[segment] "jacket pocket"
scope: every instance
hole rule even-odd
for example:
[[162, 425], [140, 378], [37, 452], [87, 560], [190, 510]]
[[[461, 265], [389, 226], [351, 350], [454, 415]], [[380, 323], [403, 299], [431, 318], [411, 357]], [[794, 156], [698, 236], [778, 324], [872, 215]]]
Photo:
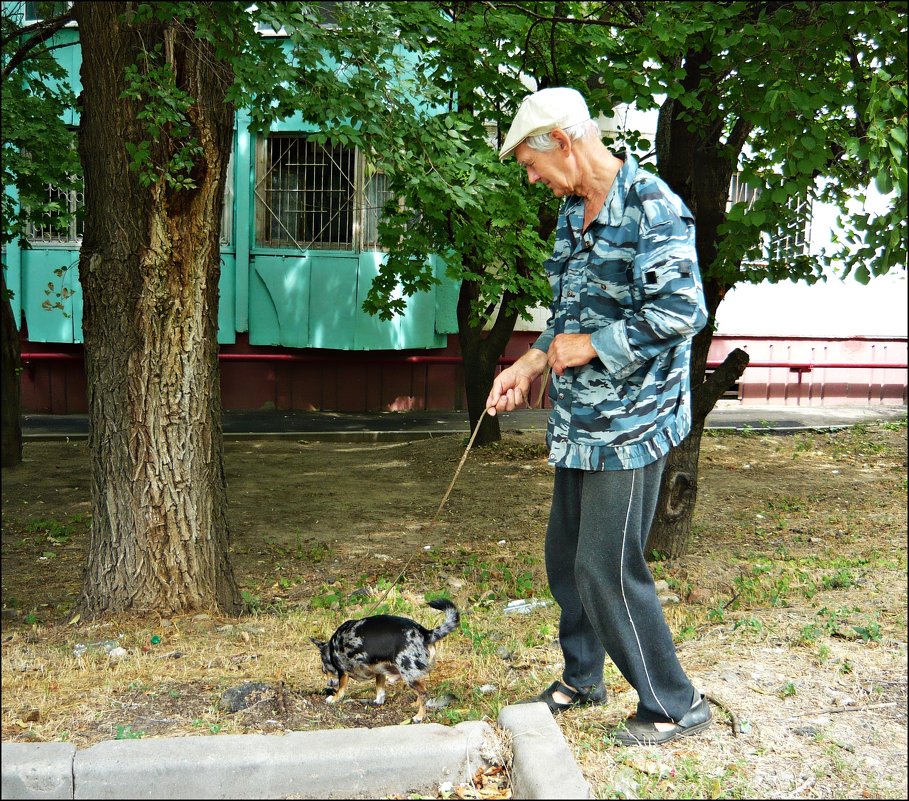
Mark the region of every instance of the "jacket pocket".
[[632, 264], [624, 259], [608, 259], [592, 258], [586, 269], [586, 305], [591, 321], [595, 326], [598, 317], [606, 323], [626, 317], [635, 310], [632, 276]]

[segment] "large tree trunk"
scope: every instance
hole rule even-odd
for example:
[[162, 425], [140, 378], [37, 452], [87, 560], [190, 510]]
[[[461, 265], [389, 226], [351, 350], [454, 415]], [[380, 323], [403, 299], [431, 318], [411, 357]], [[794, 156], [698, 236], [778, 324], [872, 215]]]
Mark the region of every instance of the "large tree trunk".
[[[80, 2], [75, 4], [82, 50], [82, 100], [79, 145], [85, 176], [86, 221], [79, 265], [84, 301], [83, 327], [89, 400], [92, 527], [79, 607], [85, 617], [123, 611], [171, 614], [202, 610], [236, 613], [241, 603], [228, 552], [228, 532], [216, 336], [217, 326], [220, 221], [233, 115], [224, 98], [230, 72], [205, 43], [184, 27], [156, 22], [136, 24], [131, 19], [135, 3]], [[163, 179], [143, 187], [130, 167], [126, 144], [148, 140], [145, 126], [136, 116], [146, 104], [123, 98], [125, 69], [158, 44], [180, 87], [195, 99], [189, 113], [193, 136], [204, 149], [192, 174], [196, 188], [175, 191]], [[182, 142], [169, 139], [167, 127], [151, 148], [154, 165], [164, 165]]]
[[14, 467], [22, 462], [22, 454], [20, 368], [21, 362], [18, 333], [7, 290], [5, 271], [0, 269], [0, 278], [2, 289], [0, 296], [2, 323], [2, 387], [0, 401], [2, 410], [2, 468]]

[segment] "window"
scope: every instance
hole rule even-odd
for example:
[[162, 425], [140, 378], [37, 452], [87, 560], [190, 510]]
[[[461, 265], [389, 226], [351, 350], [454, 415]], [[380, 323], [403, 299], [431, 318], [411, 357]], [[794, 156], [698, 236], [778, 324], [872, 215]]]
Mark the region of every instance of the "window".
[[23, 24], [31, 24], [44, 19], [50, 19], [64, 13], [72, 6], [72, 2], [24, 2], [24, 17]]
[[31, 243], [77, 245], [81, 242], [84, 230], [84, 221], [82, 212], [84, 201], [82, 189], [63, 190], [53, 185], [47, 185], [47, 200], [52, 209], [45, 212], [38, 218], [29, 222], [26, 229], [26, 239]]
[[234, 181], [234, 148], [232, 145], [225, 176], [223, 208], [222, 213], [220, 240], [220, 245], [228, 247], [233, 243], [233, 237]]
[[256, 230], [255, 241], [257, 246], [271, 248], [356, 250], [376, 247], [379, 213], [388, 196], [384, 173], [368, 169], [364, 159], [355, 149], [340, 145], [320, 144], [299, 135], [272, 135], [257, 141], [256, 156]]
[[[801, 256], [809, 255], [812, 214], [812, 198], [801, 196], [789, 198], [786, 204], [788, 209], [786, 222], [775, 230], [763, 235], [763, 257], [759, 262], [764, 262], [781, 260], [785, 261]], [[744, 202], [747, 208], [751, 208], [760, 193], [759, 189], [749, 186], [742, 182], [739, 175], [734, 175], [731, 181], [727, 209], [737, 203]]]
[[387, 179], [384, 173], [374, 170], [365, 177], [365, 202], [362, 229], [363, 233], [361, 245], [362, 249], [379, 250], [378, 231], [378, 224], [383, 206], [391, 196], [391, 192], [387, 188]]
[[791, 221], [786, 225], [777, 229], [770, 237], [768, 247], [769, 255], [771, 260], [789, 260], [801, 256], [809, 255], [812, 212], [812, 202], [810, 197], [797, 197], [789, 197], [787, 204], [793, 215]]
[[738, 173], [732, 176], [730, 185], [729, 197], [727, 205], [727, 211], [731, 206], [744, 201], [749, 209], [752, 206], [759, 193], [759, 190], [744, 183]]
[[[62, 245], [80, 245], [84, 232], [84, 218], [83, 214], [84, 200], [82, 188], [64, 190], [50, 184], [46, 188], [48, 204], [53, 207], [26, 225], [26, 239], [33, 244]], [[233, 153], [231, 153], [226, 172], [220, 241], [221, 246], [230, 246], [232, 242], [234, 193], [233, 168]]]

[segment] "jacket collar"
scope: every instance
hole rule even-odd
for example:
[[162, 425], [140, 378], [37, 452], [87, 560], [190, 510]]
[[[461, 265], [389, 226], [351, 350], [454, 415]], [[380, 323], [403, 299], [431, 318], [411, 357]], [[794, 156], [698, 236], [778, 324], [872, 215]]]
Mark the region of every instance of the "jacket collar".
[[624, 156], [624, 164], [618, 172], [604, 204], [597, 217], [597, 223], [613, 226], [620, 226], [623, 220], [627, 198], [638, 169], [638, 161], [627, 151]]

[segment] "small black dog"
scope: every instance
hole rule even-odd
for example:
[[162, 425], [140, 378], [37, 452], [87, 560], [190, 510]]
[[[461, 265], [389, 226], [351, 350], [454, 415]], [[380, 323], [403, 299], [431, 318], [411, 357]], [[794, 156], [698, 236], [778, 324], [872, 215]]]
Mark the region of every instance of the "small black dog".
[[377, 695], [374, 702], [379, 706], [385, 701], [385, 682], [392, 683], [400, 677], [417, 693], [418, 710], [412, 721], [420, 723], [425, 715], [426, 680], [435, 663], [437, 642], [455, 630], [459, 623], [460, 615], [454, 604], [445, 598], [428, 602], [432, 608], [445, 612], [445, 620], [441, 625], [431, 630], [408, 618], [388, 615], [379, 615], [347, 621], [340, 625], [328, 641], [311, 640], [320, 650], [323, 673], [328, 675], [330, 687], [338, 686], [337, 692], [327, 698], [327, 703], [335, 703], [344, 697], [349, 677], [360, 680], [375, 678]]

